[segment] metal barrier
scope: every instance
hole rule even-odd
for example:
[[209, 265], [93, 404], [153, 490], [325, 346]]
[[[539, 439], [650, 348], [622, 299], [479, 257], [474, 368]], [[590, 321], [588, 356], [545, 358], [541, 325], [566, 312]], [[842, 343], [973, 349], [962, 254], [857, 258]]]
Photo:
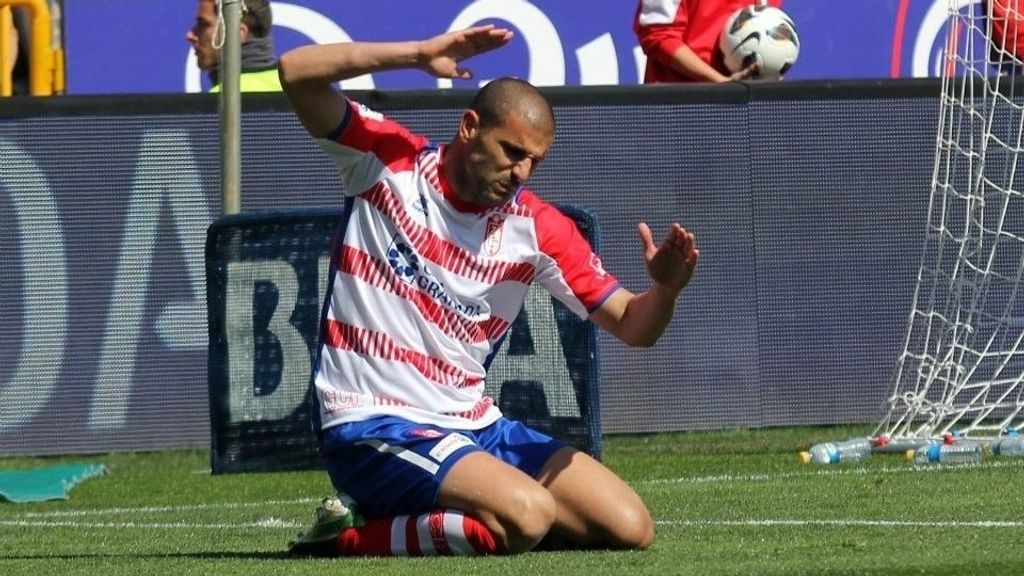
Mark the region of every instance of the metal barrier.
[[13, 25], [12, 9], [16, 7], [26, 8], [30, 14], [29, 81], [29, 93], [34, 96], [46, 96], [63, 93], [65, 88], [64, 77], [64, 53], [59, 41], [55, 42], [55, 37], [59, 38], [59, 30], [55, 35], [53, 13], [47, 0], [0, 0], [0, 96], [10, 96], [13, 92], [13, 84], [10, 70], [13, 58], [10, 50]]

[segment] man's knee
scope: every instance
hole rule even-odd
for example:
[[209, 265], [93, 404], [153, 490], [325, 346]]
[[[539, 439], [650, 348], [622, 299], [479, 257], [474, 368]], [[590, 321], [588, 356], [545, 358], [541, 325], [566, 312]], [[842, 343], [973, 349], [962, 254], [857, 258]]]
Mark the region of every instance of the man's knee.
[[508, 495], [508, 500], [510, 513], [501, 520], [507, 536], [507, 552], [513, 553], [531, 550], [548, 533], [556, 519], [556, 504], [554, 498], [549, 492], [538, 485], [535, 489], [527, 490], [520, 490]]
[[652, 545], [655, 537], [654, 522], [648, 510], [643, 505], [628, 507], [620, 511], [620, 515], [617, 524], [613, 530], [612, 539], [620, 548], [629, 549], [645, 550]]

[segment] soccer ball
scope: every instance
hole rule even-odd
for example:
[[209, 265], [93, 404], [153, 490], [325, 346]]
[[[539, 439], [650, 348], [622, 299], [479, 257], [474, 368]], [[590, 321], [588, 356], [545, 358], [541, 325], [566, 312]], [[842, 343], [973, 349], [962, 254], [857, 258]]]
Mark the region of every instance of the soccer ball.
[[724, 56], [725, 64], [730, 71], [737, 72], [756, 62], [759, 70], [755, 77], [765, 79], [779, 79], [789, 70], [796, 61], [799, 53], [799, 39], [795, 25], [791, 18], [778, 8], [762, 5], [752, 5], [737, 10], [726, 22], [719, 41], [719, 46]]

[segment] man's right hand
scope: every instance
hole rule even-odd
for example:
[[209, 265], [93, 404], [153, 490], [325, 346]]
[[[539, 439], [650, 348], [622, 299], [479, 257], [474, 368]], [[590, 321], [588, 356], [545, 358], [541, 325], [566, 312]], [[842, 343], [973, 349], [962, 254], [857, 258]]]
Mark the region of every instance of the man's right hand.
[[460, 62], [472, 56], [502, 47], [512, 39], [514, 32], [503, 28], [497, 28], [493, 25], [483, 25], [445, 33], [421, 42], [419, 49], [422, 61], [422, 68], [428, 73], [438, 78], [465, 79], [472, 78], [472, 71], [458, 66]]

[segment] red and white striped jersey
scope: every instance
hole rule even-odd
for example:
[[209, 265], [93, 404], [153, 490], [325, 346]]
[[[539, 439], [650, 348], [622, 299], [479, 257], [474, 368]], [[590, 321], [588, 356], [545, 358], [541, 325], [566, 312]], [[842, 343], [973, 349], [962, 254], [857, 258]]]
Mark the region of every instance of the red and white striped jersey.
[[321, 428], [386, 414], [449, 428], [480, 429], [501, 416], [493, 400], [483, 394], [487, 366], [522, 306], [530, 285], [536, 281], [583, 319], [619, 287], [569, 218], [524, 188], [499, 207], [483, 208], [468, 204], [453, 194], [439, 166], [445, 150], [360, 104], [349, 102], [344, 122], [331, 137], [317, 141], [339, 166], [348, 200], [332, 255], [330, 292], [323, 317], [314, 374]]

